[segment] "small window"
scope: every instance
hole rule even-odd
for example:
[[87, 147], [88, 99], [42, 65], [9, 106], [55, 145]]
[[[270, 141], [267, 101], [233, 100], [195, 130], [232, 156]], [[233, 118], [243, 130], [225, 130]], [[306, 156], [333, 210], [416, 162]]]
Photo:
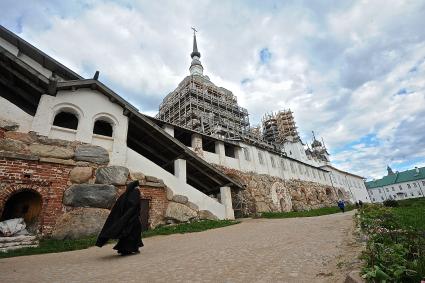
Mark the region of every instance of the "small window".
[[425, 181], [422, 181], [423, 186], [425, 186]]
[[215, 141], [213, 140], [207, 139], [203, 137], [202, 138], [202, 145], [203, 151], [206, 151], [212, 153], [216, 153], [215, 148]]
[[258, 152], [258, 156], [259, 162], [260, 164], [264, 164], [263, 156], [261, 152]]
[[402, 186], [400, 184], [399, 186], [399, 190], [401, 191], [402, 190]]
[[77, 130], [78, 126], [78, 119], [76, 115], [72, 113], [66, 112], [59, 112], [55, 117], [53, 123], [54, 126], [71, 129]]
[[235, 158], [235, 147], [231, 145], [225, 144], [225, 156], [233, 158]]
[[373, 200], [374, 201], [376, 201], [374, 197]]
[[420, 195], [422, 195], [422, 192], [420, 191], [417, 193]]
[[113, 128], [111, 124], [111, 123], [101, 120], [97, 120], [94, 124], [93, 133], [99, 135], [105, 136], [112, 137], [113, 133]]
[[391, 187], [393, 192], [394, 191], [395, 191], [394, 187]]
[[413, 185], [416, 189], [417, 185], [416, 182], [415, 184], [414, 182]]
[[412, 191], [411, 196], [414, 196], [414, 193]]
[[270, 156], [271, 164], [274, 169], [276, 167], [274, 157], [272, 156]]
[[379, 193], [382, 193], [381, 189], [379, 189]]
[[389, 188], [385, 188], [387, 192], [389, 192]]
[[243, 150], [245, 158], [246, 161], [250, 161], [250, 154], [248, 148], [243, 148]]
[[410, 184], [407, 184], [408, 189], [412, 188], [411, 187]]
[[373, 195], [373, 191], [371, 190], [369, 191], [371, 195]]

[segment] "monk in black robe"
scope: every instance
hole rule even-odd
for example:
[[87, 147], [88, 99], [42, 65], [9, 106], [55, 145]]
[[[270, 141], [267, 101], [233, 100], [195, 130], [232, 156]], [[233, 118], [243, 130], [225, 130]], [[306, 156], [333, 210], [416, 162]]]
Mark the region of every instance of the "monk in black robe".
[[140, 206], [140, 192], [138, 188], [139, 182], [137, 181], [133, 181], [127, 185], [126, 191], [119, 197], [111, 211], [97, 239], [96, 246], [101, 247], [110, 239], [118, 239], [118, 243], [113, 247], [119, 254], [126, 255], [139, 252], [139, 247], [143, 246], [141, 235]]

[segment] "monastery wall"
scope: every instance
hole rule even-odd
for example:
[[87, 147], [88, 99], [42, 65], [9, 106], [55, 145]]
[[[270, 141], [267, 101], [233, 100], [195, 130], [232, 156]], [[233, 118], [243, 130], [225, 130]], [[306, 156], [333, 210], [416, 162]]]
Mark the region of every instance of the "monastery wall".
[[215, 166], [227, 175], [238, 181], [245, 186], [245, 190], [233, 194], [233, 205], [236, 215], [250, 215], [262, 212], [271, 212], [308, 210], [328, 206], [335, 206], [338, 199], [350, 200], [350, 195], [342, 190], [313, 182], [293, 179], [286, 180], [278, 177], [252, 172], [245, 172], [221, 166]]

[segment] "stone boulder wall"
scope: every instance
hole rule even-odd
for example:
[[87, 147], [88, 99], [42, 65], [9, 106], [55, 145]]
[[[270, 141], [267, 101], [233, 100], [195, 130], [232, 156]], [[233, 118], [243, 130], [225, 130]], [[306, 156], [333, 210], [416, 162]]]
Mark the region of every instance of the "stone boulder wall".
[[168, 204], [166, 212], [165, 217], [168, 223], [180, 223], [189, 222], [195, 220], [218, 220], [218, 217], [208, 210], [199, 210], [199, 207], [195, 204], [189, 201], [186, 196], [178, 195], [174, 195], [171, 200]]
[[193, 210], [185, 205], [180, 203], [173, 202], [169, 202], [169, 203], [166, 210], [165, 217], [168, 220], [172, 220], [178, 222], [178, 223], [187, 222], [196, 218], [197, 218], [198, 214], [197, 211]]
[[76, 147], [74, 160], [79, 161], [85, 161], [100, 164], [108, 164], [109, 162], [109, 154], [107, 150], [102, 147], [98, 146], [90, 145], [81, 145]]
[[110, 209], [114, 204], [116, 200], [117, 196], [117, 189], [113, 185], [93, 184], [79, 184], [77, 185], [73, 185], [66, 190], [63, 197], [63, 204], [70, 206], [77, 207], [109, 208]]
[[53, 145], [37, 144], [32, 144], [28, 147], [31, 153], [40, 157], [54, 158], [61, 159], [72, 159], [74, 155], [74, 150], [71, 148], [62, 147]]
[[27, 153], [28, 151], [28, 146], [23, 142], [18, 140], [8, 139], [10, 138], [0, 139], [0, 151], [5, 151], [21, 153]]
[[79, 184], [88, 182], [91, 178], [93, 174], [93, 168], [91, 167], [74, 167], [70, 172], [69, 178], [72, 183], [76, 183]]
[[232, 199], [235, 212], [244, 215], [250, 215], [262, 212], [271, 212], [307, 210], [328, 206], [335, 205], [337, 198], [332, 187], [317, 183], [299, 180], [286, 180], [273, 176], [251, 172], [244, 172], [221, 166], [215, 166], [220, 170], [227, 175], [245, 186], [245, 190], [232, 192]]
[[102, 167], [97, 169], [96, 172], [96, 183], [101, 184], [123, 185], [125, 185], [129, 175], [129, 169], [125, 167], [121, 166], [111, 166], [107, 167]]
[[68, 212], [64, 213], [56, 222], [53, 232], [51, 236], [52, 238], [61, 240], [66, 239], [76, 239], [89, 236], [98, 235], [102, 228], [108, 216], [110, 211], [108, 209], [90, 208], [78, 208]]

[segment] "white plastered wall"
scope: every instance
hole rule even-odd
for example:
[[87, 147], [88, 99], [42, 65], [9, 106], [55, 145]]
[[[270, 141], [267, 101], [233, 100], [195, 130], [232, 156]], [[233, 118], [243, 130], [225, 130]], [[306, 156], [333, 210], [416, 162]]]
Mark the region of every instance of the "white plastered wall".
[[172, 190], [174, 194], [184, 195], [192, 202], [199, 206], [199, 210], [208, 210], [220, 219], [226, 219], [226, 210], [225, 206], [214, 199], [208, 196], [162, 168], [138, 153], [127, 147], [127, 158], [125, 166], [132, 171], [140, 171], [148, 175], [154, 176], [163, 180], [166, 185]]
[[21, 132], [27, 132], [31, 130], [31, 126], [33, 121], [33, 116], [32, 116], [25, 112], [15, 105], [7, 100], [0, 96], [0, 119], [8, 120], [14, 122], [18, 123], [19, 125], [18, 131]]
[[[115, 103], [110, 102], [108, 98], [104, 95], [95, 90], [87, 89], [79, 89], [75, 91], [59, 91], [56, 96], [42, 95], [37, 111], [32, 124], [32, 130], [42, 135], [48, 136], [52, 138], [58, 138], [68, 140], [75, 140], [100, 145], [110, 150], [111, 164], [116, 165], [121, 165], [125, 163], [126, 157], [126, 142], [128, 126], [128, 118], [123, 115], [123, 108]], [[76, 131], [53, 126], [53, 121], [56, 114], [62, 111], [71, 112], [76, 115], [79, 121], [77, 130]], [[112, 138], [98, 136], [93, 134], [93, 128], [94, 124], [97, 119], [105, 120], [113, 125], [113, 134]]]

